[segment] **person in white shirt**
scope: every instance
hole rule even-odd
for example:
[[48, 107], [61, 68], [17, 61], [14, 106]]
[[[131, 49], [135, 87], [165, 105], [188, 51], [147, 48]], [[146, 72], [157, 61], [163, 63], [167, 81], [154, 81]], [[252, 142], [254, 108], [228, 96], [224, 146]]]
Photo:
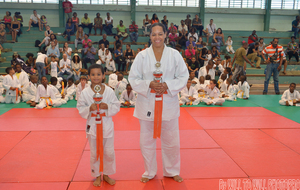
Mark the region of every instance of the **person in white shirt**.
[[15, 74], [15, 70], [12, 68], [14, 67], [9, 67], [5, 70], [7, 74], [4, 78], [3, 81], [3, 86], [6, 90], [5, 101], [5, 103], [19, 103], [20, 101], [19, 91], [21, 86], [19, 80], [18, 80], [16, 75]]
[[300, 102], [300, 95], [299, 91], [294, 90], [296, 89], [296, 85], [295, 83], [291, 83], [288, 90], [286, 90], [283, 94], [281, 98], [281, 100], [279, 100], [279, 104], [281, 105], [288, 106], [296, 106], [296, 105], [298, 106]]
[[105, 55], [105, 64], [106, 62], [105, 69], [108, 71], [114, 72], [116, 71], [115, 62], [112, 57], [111, 53], [108, 48], [107, 50], [106, 48]]
[[123, 91], [121, 95], [119, 100], [121, 105], [125, 107], [135, 106], [136, 99], [136, 95], [135, 94], [132, 90], [132, 88], [130, 84], [127, 84], [126, 88], [127, 89]]
[[80, 82], [77, 86], [76, 91], [76, 95], [75, 100], [78, 100], [82, 91], [83, 90], [91, 85], [88, 84], [88, 80], [86, 76], [81, 76], [80, 78]]
[[208, 25], [207, 23], [206, 29], [207, 30], [203, 32], [206, 34], [207, 38], [207, 42], [209, 42], [209, 37], [213, 37], [213, 36], [216, 31], [216, 24], [213, 23], [213, 19], [210, 19], [210, 23]]
[[66, 91], [66, 93], [63, 99], [67, 102], [67, 101], [72, 100], [73, 100], [75, 95], [76, 95], [76, 87], [74, 83], [74, 79], [73, 78], [69, 78], [71, 79], [68, 79], [68, 85]]
[[228, 38], [226, 42], [224, 43], [227, 45], [226, 48], [227, 52], [231, 54], [234, 54], [235, 52], [233, 48], [233, 44], [232, 37], [230, 36], [228, 36]]
[[191, 79], [188, 79], [186, 87], [183, 88], [181, 92], [181, 95], [179, 103], [181, 105], [185, 104], [188, 105], [198, 105], [201, 99], [198, 97], [198, 93], [196, 89], [192, 86], [191, 87], [192, 82]]
[[105, 51], [106, 49], [104, 44], [102, 44], [104, 43], [100, 44], [100, 49], [98, 51], [98, 56], [99, 60], [95, 63], [102, 65], [103, 68], [105, 68], [106, 63], [105, 59], [105, 55], [106, 51]]
[[0, 103], [4, 103], [5, 101], [5, 99], [2, 94], [3, 94], [4, 91], [3, 82], [4, 77], [1, 75], [0, 76]]
[[219, 76], [224, 72], [224, 68], [221, 63], [222, 59], [220, 58], [221, 59], [217, 59], [214, 61], [215, 63], [213, 67], [214, 71], [215, 69], [215, 74]]
[[35, 75], [31, 75], [30, 77], [30, 81], [27, 86], [26, 85], [23, 89], [22, 100], [24, 102], [26, 102], [26, 104], [30, 104], [34, 102], [35, 100], [35, 99], [37, 88], [38, 77]]
[[207, 65], [200, 68], [198, 75], [198, 79], [200, 79], [201, 76], [205, 76], [204, 77], [207, 75], [210, 75], [211, 79], [215, 79], [215, 70], [213, 69], [214, 63], [212, 60], [210, 60]]
[[123, 81], [123, 77], [124, 78], [122, 73], [119, 73], [118, 76], [118, 83], [116, 85], [115, 90], [114, 88], [115, 94], [118, 99], [119, 100], [123, 91], [126, 89], [127, 83]]
[[213, 78], [210, 82], [210, 86], [209, 84], [205, 89], [207, 96], [201, 100], [204, 102], [208, 105], [218, 105], [222, 106], [225, 101], [225, 99], [223, 98], [219, 98], [220, 94], [217, 81], [214, 79]]
[[66, 79], [67, 80], [73, 76], [73, 73], [71, 71], [71, 62], [68, 58], [67, 60], [67, 55], [65, 54], [63, 54], [63, 59], [60, 60], [59, 67], [60, 72], [58, 73], [58, 77], [60, 77], [64, 78], [63, 74], [64, 76], [64, 74], [68, 75]]
[[29, 78], [28, 74], [24, 71], [23, 72], [21, 63], [17, 63], [16, 66], [16, 71], [15, 75], [17, 76], [17, 80], [18, 79], [21, 86], [20, 90], [23, 91], [23, 88], [29, 84]]
[[113, 22], [113, 18], [111, 17], [109, 12], [107, 12], [107, 17], [105, 19], [105, 23], [104, 28], [103, 28], [107, 35], [111, 35], [112, 34]]
[[226, 99], [224, 100], [231, 101], [235, 101], [236, 99], [236, 89], [232, 84], [232, 80], [233, 79], [229, 78], [226, 80], [227, 81], [223, 83], [223, 87], [221, 89], [224, 91], [220, 93], [222, 94], [219, 96]]
[[248, 99], [249, 97], [250, 91], [250, 87], [247, 81], [246, 82], [246, 77], [247, 76], [243, 75], [241, 77], [240, 75], [239, 81], [237, 85], [235, 85], [236, 90], [237, 88], [238, 94], [237, 92], [237, 97], [241, 99]]
[[185, 31], [188, 31], [188, 28], [186, 24], [185, 26], [184, 20], [181, 20], [181, 23], [178, 28], [178, 32], [181, 33], [182, 33], [183, 28]]
[[27, 31], [30, 31], [31, 26], [35, 27], [39, 27], [39, 30], [42, 31], [41, 26], [41, 22], [39, 13], [38, 15], [36, 10], [33, 10], [33, 14], [30, 16], [29, 25], [28, 25], [29, 27]]
[[199, 84], [199, 80], [196, 76], [195, 78], [195, 72], [193, 71], [191, 72], [190, 73], [190, 77], [188, 78], [190, 78], [192, 82], [192, 86], [194, 87], [194, 86]]
[[57, 62], [55, 58], [56, 58], [55, 56], [51, 56], [51, 61], [49, 65], [46, 67], [49, 68], [50, 66], [50, 76], [52, 77], [56, 77], [58, 76], [57, 69], [59, 69], [59, 67]]

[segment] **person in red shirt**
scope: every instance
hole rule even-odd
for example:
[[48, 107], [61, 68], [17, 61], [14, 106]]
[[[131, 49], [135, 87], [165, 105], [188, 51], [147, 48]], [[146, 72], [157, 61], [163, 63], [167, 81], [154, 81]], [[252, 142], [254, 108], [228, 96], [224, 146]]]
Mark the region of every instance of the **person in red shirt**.
[[65, 14], [66, 20], [69, 20], [67, 19], [72, 18], [72, 10], [73, 6], [71, 2], [67, 0], [65, 0], [62, 4]]
[[135, 21], [132, 21], [132, 25], [129, 25], [130, 39], [131, 37], [132, 44], [136, 44], [139, 34], [138, 33], [138, 25], [135, 24]]
[[257, 35], [255, 30], [254, 29], [252, 33], [248, 38], [248, 45], [252, 44], [253, 43], [258, 42], [258, 38], [259, 39]]

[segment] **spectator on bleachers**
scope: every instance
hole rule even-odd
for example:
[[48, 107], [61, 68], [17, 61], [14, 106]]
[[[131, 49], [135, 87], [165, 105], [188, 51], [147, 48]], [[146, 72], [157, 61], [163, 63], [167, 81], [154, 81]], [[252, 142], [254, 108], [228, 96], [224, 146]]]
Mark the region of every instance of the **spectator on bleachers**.
[[206, 48], [202, 48], [202, 49], [199, 54], [198, 61], [199, 59], [200, 67], [201, 67], [205, 65], [205, 61], [209, 61], [207, 57], [208, 51]]
[[[36, 63], [36, 67], [38, 71], [38, 77], [40, 82], [42, 80], [40, 79], [44, 76], [46, 76], [46, 74], [45, 65], [48, 64], [48, 59], [47, 55], [43, 52], [39, 52], [37, 55]], [[49, 59], [51, 60], [50, 57]]]
[[228, 36], [227, 41], [226, 39], [225, 45], [227, 45], [226, 48], [227, 52], [231, 54], [234, 54], [235, 52], [233, 48], [233, 41], [231, 36]]
[[6, 36], [5, 25], [2, 23], [0, 23], [0, 58], [1, 56], [1, 51], [5, 48], [3, 48], [2, 44], [6, 42]]
[[252, 42], [253, 43], [257, 42], [259, 38], [258, 37], [256, 33], [256, 30], [253, 30], [252, 34], [248, 37], [248, 44], [249, 46]]
[[129, 26], [130, 37], [132, 44], [136, 44], [136, 43], [138, 39], [139, 34], [138, 33], [138, 25], [135, 24], [135, 21], [132, 21], [132, 24], [130, 25]]
[[228, 68], [226, 67], [232, 68], [231, 57], [229, 55], [225, 55], [224, 58], [226, 59], [222, 61], [221, 64], [223, 67], [224, 68]]
[[297, 62], [299, 62], [299, 46], [297, 42], [295, 42], [295, 38], [293, 35], [291, 38], [291, 42], [288, 43], [287, 52], [287, 53], [289, 57], [289, 62], [293, 56], [295, 57]]
[[300, 21], [300, 17], [298, 16], [296, 16], [296, 18], [292, 23], [292, 30], [294, 33], [295, 38], [297, 38], [298, 32], [299, 34], [300, 27], [298, 26]]
[[247, 54], [247, 58], [252, 62], [250, 63], [254, 63], [255, 60], [256, 62], [256, 68], [258, 69], [262, 68], [260, 67], [261, 59], [258, 55], [258, 50], [259, 42], [256, 42], [251, 44], [250, 43]]
[[186, 46], [186, 42], [188, 41], [188, 35], [187, 30], [183, 29], [182, 30], [180, 34], [179, 32], [178, 43], [179, 45], [180, 43], [181, 47]]
[[8, 28], [9, 32], [11, 28], [12, 17], [11, 16], [11, 12], [10, 11], [6, 11], [6, 15], [4, 16], [2, 20], [0, 20], [0, 21], [4, 22], [5, 26]]
[[66, 75], [64, 74], [68, 75], [66, 79], [67, 80], [73, 76], [73, 73], [71, 71], [71, 61], [67, 58], [67, 54], [63, 54], [63, 58], [59, 61], [59, 70], [60, 70], [58, 74], [56, 75], [59, 77], [63, 77], [61, 78], [65, 79], [64, 75]]
[[82, 44], [82, 41], [85, 35], [85, 34], [82, 27], [78, 27], [78, 29], [76, 33], [75, 44], [75, 50], [77, 51], [78, 44]]
[[106, 49], [105, 52], [105, 61], [106, 63], [105, 68], [107, 71], [114, 72], [116, 71], [115, 63], [113, 59], [110, 51], [108, 50], [110, 49]]
[[96, 50], [92, 45], [92, 42], [90, 41], [89, 40], [88, 45], [84, 50], [85, 59], [84, 57], [83, 61], [83, 65], [85, 69], [89, 68], [87, 67], [87, 63], [95, 64], [95, 60]]
[[22, 59], [21, 56], [16, 52], [14, 52], [12, 57], [11, 64], [11, 68], [12, 66], [15, 70], [15, 67], [17, 63], [22, 65], [25, 64], [23, 57]]
[[100, 13], [97, 13], [95, 18], [94, 19], [94, 25], [95, 35], [97, 35], [97, 28], [101, 29], [100, 30], [100, 35], [102, 35], [103, 27], [103, 20], [100, 16]]
[[123, 42], [128, 36], [127, 30], [125, 26], [124, 27], [123, 22], [121, 19], [118, 26], [117, 24], [117, 30], [119, 38], [123, 37], [123, 39], [121, 41]]
[[73, 6], [71, 2], [68, 0], [64, 0], [66, 1], [62, 2], [62, 4], [64, 11], [65, 15], [65, 19], [68, 20], [70, 18], [72, 18], [72, 10]]
[[114, 35], [115, 41], [113, 42], [114, 44], [114, 50], [118, 49], [117, 48], [117, 44], [120, 44], [122, 47], [123, 43], [120, 39], [119, 41], [119, 37], [117, 34], [115, 37]]
[[184, 20], [181, 20], [181, 23], [178, 27], [178, 32], [181, 33], [182, 33], [182, 30], [188, 31], [188, 27], [187, 26], [184, 22]]
[[126, 68], [125, 72], [128, 73], [128, 69], [133, 62], [135, 57], [135, 53], [133, 49], [132, 51], [130, 44], [127, 44], [126, 47], [126, 49], [123, 53], [126, 63]]
[[169, 29], [168, 27], [168, 32], [170, 33], [172, 29], [176, 31], [174, 32], [177, 33], [177, 27], [175, 26], [174, 25], [173, 21], [170, 25]]
[[195, 43], [195, 47], [199, 50], [203, 48], [203, 38], [201, 36], [197, 39], [199, 40]]
[[22, 17], [20, 12], [15, 12], [15, 15], [14, 18], [15, 16], [20, 23], [21, 25], [21, 27], [23, 27], [23, 23], [22, 25], [23, 21], [23, 17]]
[[60, 53], [59, 49], [55, 46], [55, 42], [53, 41], [51, 41], [50, 44], [51, 45], [48, 49], [47, 51], [48, 61], [49, 63], [51, 60], [51, 56], [55, 56], [55, 60], [58, 62], [59, 61]]
[[166, 28], [167, 30], [168, 26], [168, 22], [167, 17], [165, 14], [163, 18], [161, 21], [161, 22]]
[[41, 43], [40, 42], [39, 47], [41, 47], [41, 45], [45, 43], [45, 46], [49, 46], [50, 44], [50, 36], [53, 32], [48, 24], [46, 27], [46, 31], [44, 33], [45, 37]]
[[76, 52], [73, 56], [71, 66], [75, 80], [76, 81], [80, 79], [81, 71], [82, 67], [82, 63], [78, 54]]
[[117, 44], [116, 47], [115, 52], [114, 50], [115, 63], [119, 64], [118, 65], [118, 71], [119, 71], [123, 72], [125, 68], [125, 61], [123, 57], [122, 46], [121, 44]]
[[188, 68], [189, 72], [195, 72], [195, 75], [198, 76], [198, 74], [200, 66], [199, 62], [197, 61], [195, 56], [193, 56], [191, 60], [188, 64], [189, 65]]
[[194, 49], [196, 43], [195, 42], [193, 36], [189, 36], [188, 38], [188, 42], [187, 40], [185, 45], [187, 49], [189, 45], [192, 44]]
[[198, 41], [198, 34], [196, 33], [196, 29], [192, 27], [189, 34], [188, 35], [188, 39], [190, 39], [190, 37], [193, 37], [193, 41], [196, 42]]
[[101, 64], [105, 64], [106, 63], [105, 60], [105, 50], [106, 50], [104, 42], [103, 44], [102, 42], [99, 46], [98, 54], [99, 62], [100, 60]]
[[17, 34], [19, 37], [20, 33], [20, 29], [21, 25], [20, 27], [20, 22], [18, 21], [16, 17], [14, 17], [14, 19], [11, 23], [11, 30], [12, 38], [12, 42], [16, 42], [17, 40]]
[[99, 42], [99, 50], [101, 46], [101, 44], [104, 44], [105, 48], [109, 48], [109, 41], [107, 39], [107, 35], [105, 34], [103, 34], [103, 40], [102, 38]]
[[175, 47], [176, 50], [180, 53], [183, 58], [185, 54], [184, 50], [183, 50], [181, 45], [179, 44], [178, 43]]
[[45, 15], [42, 15], [40, 19], [41, 25], [41, 32], [45, 26], [45, 30], [46, 29], [47, 23], [47, 19]]
[[202, 36], [203, 28], [202, 22], [201, 19], [200, 19], [198, 14], [196, 14], [195, 17], [192, 22], [192, 27], [197, 28], [195, 29], [199, 30], [199, 36]]
[[112, 35], [113, 22], [113, 18], [111, 17], [109, 12], [107, 12], [107, 17], [105, 19], [105, 23], [104, 28], [103, 28], [107, 35]]
[[156, 14], [154, 13], [151, 20], [151, 25], [153, 25], [155, 23], [159, 23], [159, 20]]
[[264, 51], [265, 45], [264, 40], [265, 39], [261, 38], [259, 40], [258, 53], [260, 57], [262, 54], [263, 49]]
[[88, 28], [89, 30], [89, 34], [91, 34], [91, 30], [93, 26], [93, 25], [89, 17], [88, 18], [88, 13], [85, 13], [84, 16], [81, 21], [81, 26], [84, 30], [84, 28]]
[[73, 14], [72, 21], [74, 24], [76, 28], [76, 31], [78, 31], [79, 23], [79, 17], [78, 19], [77, 14], [75, 11]]
[[83, 48], [87, 48], [88, 47], [88, 43], [91, 42], [92, 44], [92, 41], [93, 40], [89, 39], [89, 34], [84, 34], [84, 39], [82, 40], [82, 44]]
[[29, 74], [31, 75], [36, 74], [36, 58], [33, 57], [35, 56], [31, 53], [27, 53], [26, 55], [27, 59], [24, 66], [23, 65], [23, 70]]
[[172, 29], [171, 29], [170, 33], [168, 37], [169, 37], [169, 44], [173, 47], [171, 48], [175, 48], [176, 43], [177, 45], [178, 37], [174, 28]]
[[55, 47], [59, 48], [59, 44], [55, 34], [53, 33], [51, 34], [50, 35], [50, 40], [49, 45], [50, 47], [52, 40], [54, 43]]
[[30, 31], [31, 26], [35, 27], [39, 27], [39, 30], [42, 31], [41, 28], [41, 24], [40, 17], [39, 13], [38, 15], [36, 10], [33, 10], [33, 14], [30, 16], [29, 27], [27, 31]]
[[145, 19], [143, 19], [143, 24], [142, 28], [144, 29], [143, 33], [145, 34], [143, 35], [149, 35], [148, 29], [150, 29], [151, 25], [151, 20], [149, 18], [148, 14], [145, 14]]
[[219, 58], [220, 58], [220, 52], [218, 51], [216, 46], [212, 46], [211, 50], [212, 58], [212, 59]]
[[195, 48], [194, 50], [193, 45], [191, 42], [188, 47], [187, 45], [187, 49], [185, 51], [185, 57], [188, 63], [189, 63], [189, 62], [194, 55], [195, 57]]
[[188, 14], [185, 20], [185, 24], [187, 25], [188, 29], [189, 32], [192, 26], [192, 20], [189, 18], [191, 17], [190, 14]]
[[69, 42], [72, 34], [73, 36], [75, 31], [74, 25], [71, 18], [70, 17], [67, 21], [65, 28], [65, 30], [63, 34], [63, 35], [66, 40], [66, 37]]
[[215, 33], [217, 28], [216, 29], [216, 24], [213, 23], [213, 19], [210, 19], [210, 23], [209, 24], [208, 23], [204, 32], [206, 34], [207, 42], [207, 46], [209, 42], [209, 37], [213, 37], [214, 33]]
[[63, 54], [66, 54], [68, 59], [70, 59], [71, 61], [72, 48], [69, 47], [68, 42], [65, 42], [63, 48], [60, 48], [60, 52]]
[[144, 49], [148, 48], [148, 43], [146, 43], [145, 45], [144, 43], [144, 48], [141, 50], [146, 50]]
[[215, 32], [213, 36], [213, 40], [211, 44], [212, 46], [216, 46], [218, 50], [219, 51], [220, 51], [220, 47], [222, 44], [223, 42], [223, 46], [225, 44], [224, 37], [224, 35], [221, 28], [218, 28], [216, 32]]

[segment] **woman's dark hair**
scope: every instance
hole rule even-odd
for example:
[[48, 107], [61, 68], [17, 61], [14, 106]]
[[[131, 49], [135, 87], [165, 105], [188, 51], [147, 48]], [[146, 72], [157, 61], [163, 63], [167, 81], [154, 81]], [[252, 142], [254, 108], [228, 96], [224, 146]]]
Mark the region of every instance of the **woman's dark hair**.
[[57, 39], [55, 34], [52, 33], [51, 35], [50, 33], [50, 39], [51, 41], [51, 36], [53, 35], [55, 40], [56, 39]]
[[157, 16], [155, 12], [152, 17], [152, 20], [158, 20], [158, 18], [155, 18], [155, 14]]
[[131, 45], [129, 44], [127, 44], [125, 45], [131, 47]]
[[[21, 57], [18, 53], [18, 58], [21, 59]], [[16, 56], [12, 55], [12, 59], [14, 59], [14, 57]]]
[[73, 23], [72, 18], [68, 18], [66, 23], [69, 23], [70, 20], [71, 22], [70, 21], [71, 25]]
[[207, 53], [207, 49], [206, 48], [202, 48], [202, 55], [208, 54]]
[[230, 57], [231, 58], [230, 56], [226, 54], [225, 56], [224, 56], [227, 61]]
[[259, 41], [262, 40], [264, 40], [264, 38], [260, 38]]
[[10, 70], [14, 69], [12, 68], [14, 67], [7, 67], [5, 70], [6, 73], [9, 74]]
[[147, 14], [145, 14], [145, 17], [149, 15]]
[[96, 16], [99, 14], [100, 15], [99, 11], [97, 14], [96, 12]]
[[26, 56], [27, 58], [35, 56], [31, 53], [27, 53]]
[[218, 89], [219, 87], [219, 85], [215, 79], [211, 79], [211, 81], [215, 84]]
[[41, 18], [44, 17], [46, 20], [46, 16], [44, 15], [42, 15]]
[[91, 70], [94, 69], [100, 69], [103, 75], [104, 73], [104, 69], [101, 65], [97, 64], [92, 64], [88, 69], [88, 75], [90, 75]]
[[75, 12], [74, 11], [73, 16], [76, 14], [77, 16], [77, 12]]
[[168, 32], [167, 31], [167, 30], [164, 24], [160, 23], [153, 23], [155, 24], [151, 25], [150, 30], [150, 35], [152, 32], [152, 28], [156, 27], [157, 26], [163, 27], [162, 28], [164, 33]]
[[196, 28], [192, 27], [190, 30], [191, 34], [193, 32], [197, 33], [195, 32], [197, 31]]
[[119, 40], [119, 36], [117, 35], [115, 35], [114, 38], [115, 40], [117, 36]]
[[69, 42], [64, 42], [63, 48], [67, 47], [65, 45], [66, 43], [69, 44], [67, 43]]
[[211, 49], [212, 51], [215, 47], [217, 50], [217, 47], [216, 46], [212, 46]]
[[217, 30], [217, 34], [219, 29], [221, 30], [220, 34], [222, 34], [222, 30], [223, 29], [219, 28]]
[[116, 45], [116, 49], [119, 49], [121, 46], [121, 44], [119, 43], [117, 44]]
[[81, 59], [80, 58], [78, 55], [74, 55], [72, 59], [73, 63], [75, 63], [75, 56], [79, 57], [77, 59], [78, 64], [79, 63]]
[[15, 16], [18, 16], [22, 13], [19, 12], [15, 12]]
[[7, 11], [9, 15], [10, 16], [11, 16], [11, 12], [9, 11]]

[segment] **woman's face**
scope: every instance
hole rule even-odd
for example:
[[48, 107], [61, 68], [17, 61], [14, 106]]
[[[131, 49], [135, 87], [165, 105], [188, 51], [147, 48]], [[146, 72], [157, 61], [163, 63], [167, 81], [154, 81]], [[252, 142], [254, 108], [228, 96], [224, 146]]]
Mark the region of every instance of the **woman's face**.
[[126, 49], [129, 50], [130, 48], [130, 46], [126, 45]]
[[164, 29], [160, 26], [157, 26], [153, 27], [151, 32], [150, 37], [152, 43], [154, 47], [162, 47], [164, 44], [164, 40], [165, 42], [166, 35], [163, 30]]
[[212, 89], [217, 85], [213, 83], [213, 81], [210, 81], [210, 85], [211, 89]]
[[77, 17], [77, 13], [74, 13], [73, 16], [76, 17]]
[[158, 18], [156, 14], [155, 13], [154, 18]]
[[198, 42], [202, 42], [202, 37], [199, 37]]
[[18, 59], [18, 55], [14, 55], [15, 60], [17, 57]]
[[54, 35], [51, 35], [50, 37], [53, 41], [54, 38], [55, 40]]
[[118, 36], [115, 36], [115, 39], [116, 41], [120, 39], [119, 38]]
[[217, 32], [220, 34], [221, 33], [221, 29], [219, 28]]
[[6, 16], [9, 16], [9, 12], [7, 10], [6, 12]]
[[68, 43], [66, 41], [64, 45], [67, 49], [68, 47]]
[[78, 31], [81, 32], [83, 32], [81, 31], [83, 30], [81, 26], [79, 29], [78, 27]]
[[78, 59], [78, 56], [74, 56], [75, 61], [79, 60]]
[[231, 62], [231, 57], [227, 59], [227, 62]]

